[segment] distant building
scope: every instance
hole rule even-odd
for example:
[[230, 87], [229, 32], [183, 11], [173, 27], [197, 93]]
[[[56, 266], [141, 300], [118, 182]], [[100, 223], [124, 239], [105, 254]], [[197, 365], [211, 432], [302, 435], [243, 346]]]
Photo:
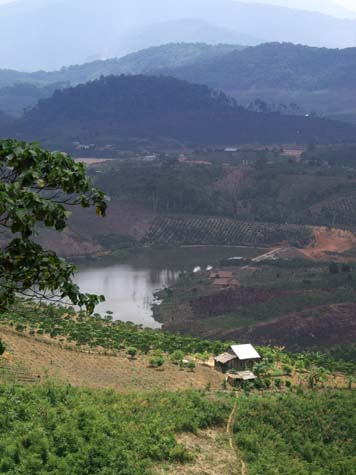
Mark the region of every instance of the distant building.
[[261, 360], [261, 357], [254, 347], [250, 344], [246, 344], [242, 345], [232, 345], [228, 351], [218, 356], [214, 360], [214, 364], [215, 368], [223, 372], [226, 372], [230, 370], [234, 370], [242, 372], [252, 370], [255, 363]]

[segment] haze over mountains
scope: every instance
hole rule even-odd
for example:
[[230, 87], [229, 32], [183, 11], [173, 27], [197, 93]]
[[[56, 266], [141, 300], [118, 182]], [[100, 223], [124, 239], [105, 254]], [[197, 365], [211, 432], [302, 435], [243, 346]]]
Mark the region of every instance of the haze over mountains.
[[236, 105], [233, 99], [220, 92], [214, 91], [205, 86], [191, 84], [185, 81], [166, 77], [140, 76], [122, 76], [101, 77], [101, 79], [61, 91], [56, 91], [52, 97], [40, 101], [39, 105], [25, 114], [24, 118], [17, 121], [9, 129], [3, 128], [2, 133], [26, 140], [39, 140], [51, 147], [61, 146], [66, 149], [75, 143], [100, 144], [110, 147], [131, 139], [137, 143], [143, 140], [151, 144], [155, 144], [166, 141], [196, 145], [200, 144], [275, 143], [295, 143], [351, 141], [356, 137], [356, 127], [347, 124], [311, 117], [251, 112]]
[[291, 103], [298, 105], [298, 113], [316, 113], [323, 116], [329, 116], [356, 123], [356, 48], [341, 49], [343, 50], [309, 47], [284, 43], [261, 44], [255, 47], [244, 47], [236, 45], [211, 45], [200, 43], [174, 43], [157, 47], [153, 47], [119, 58], [101, 61], [96, 61], [51, 72], [24, 73], [16, 71], [0, 70], [0, 110], [9, 115], [21, 116], [24, 109], [33, 107], [40, 98], [49, 97], [56, 88], [63, 88], [96, 79], [103, 75], [137, 74], [162, 75], [171, 76], [219, 89], [233, 96], [240, 105], [247, 106], [258, 98], [272, 105], [278, 110]]
[[0, 6], [0, 19], [2, 27], [0, 33], [0, 63], [2, 67], [21, 70], [54, 69], [67, 65], [82, 63], [91, 59], [123, 55], [142, 48], [174, 41], [203, 41], [211, 43], [229, 42], [251, 44], [264, 41], [289, 41], [317, 46], [346, 47], [356, 45], [356, 20], [338, 18], [314, 12], [291, 9], [273, 5], [246, 3], [230, 0], [135, 0], [129, 2], [122, 0], [103, 0], [99, 2], [92, 0], [48, 0], [19, 0]]

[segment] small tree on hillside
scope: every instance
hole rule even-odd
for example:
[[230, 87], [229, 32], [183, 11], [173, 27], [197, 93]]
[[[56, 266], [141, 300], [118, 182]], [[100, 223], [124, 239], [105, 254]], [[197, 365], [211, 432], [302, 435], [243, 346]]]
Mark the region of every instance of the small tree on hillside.
[[15, 301], [15, 297], [19, 295], [27, 299], [44, 299], [58, 302], [68, 299], [75, 305], [84, 306], [91, 314], [96, 304], [105, 298], [99, 296], [81, 293], [78, 286], [72, 280], [75, 268], [59, 257], [52, 251], [46, 250], [34, 240], [39, 228], [43, 227], [61, 231], [66, 227], [71, 207], [76, 206], [87, 208], [94, 205], [98, 216], [105, 216], [106, 206], [104, 194], [93, 186], [85, 171], [84, 165], [76, 162], [63, 153], [45, 151], [37, 144], [30, 144], [13, 140], [0, 140], [0, 311], [4, 311]]
[[131, 359], [134, 359], [136, 357], [137, 353], [137, 349], [134, 347], [129, 347], [127, 351], [127, 353]]

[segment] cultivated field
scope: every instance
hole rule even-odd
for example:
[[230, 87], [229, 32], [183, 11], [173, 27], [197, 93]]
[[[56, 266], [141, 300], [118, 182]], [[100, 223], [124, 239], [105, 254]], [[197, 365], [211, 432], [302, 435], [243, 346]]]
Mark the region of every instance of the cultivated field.
[[42, 381], [48, 377], [77, 386], [82, 386], [96, 388], [111, 388], [121, 392], [144, 391], [159, 390], [163, 388], [167, 390], [203, 389], [209, 386], [215, 390], [221, 388], [223, 378], [221, 374], [212, 370], [208, 367], [199, 364], [193, 372], [186, 369], [181, 370], [167, 360], [163, 368], [149, 368], [149, 358], [142, 355], [136, 359], [130, 359], [123, 351], [115, 356], [100, 354], [94, 350], [90, 352], [76, 349], [71, 350], [65, 349], [55, 342], [47, 338], [36, 337], [23, 333], [18, 333], [10, 329], [0, 328], [1, 337], [7, 348], [6, 359], [9, 365], [17, 367], [27, 374]]

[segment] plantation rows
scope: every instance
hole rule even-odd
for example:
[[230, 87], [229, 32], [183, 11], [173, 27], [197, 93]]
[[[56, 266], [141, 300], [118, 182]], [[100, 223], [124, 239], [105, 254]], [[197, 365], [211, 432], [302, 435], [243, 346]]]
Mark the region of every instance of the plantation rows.
[[190, 304], [195, 316], [202, 318], [212, 317], [226, 314], [236, 310], [236, 307], [266, 302], [274, 297], [279, 297], [285, 293], [266, 289], [241, 288], [239, 289], [222, 291], [218, 293], [206, 296], [204, 296], [190, 302]]
[[337, 225], [356, 226], [356, 217], [355, 213], [356, 205], [356, 193], [350, 193], [350, 194], [333, 198], [319, 203], [311, 208], [314, 224]]
[[[16, 307], [5, 313], [0, 314], [0, 324], [12, 327], [17, 331], [21, 332], [26, 331], [34, 336], [48, 335], [65, 345], [70, 342], [80, 348], [86, 349], [91, 348], [111, 352], [123, 350], [127, 351], [133, 347], [143, 353], [153, 353], [157, 350], [172, 354], [178, 351], [182, 352], [186, 355], [218, 354], [226, 351], [230, 344], [240, 342], [223, 342], [216, 340], [206, 340], [196, 337], [170, 333], [157, 330], [147, 329], [133, 324], [117, 321], [112, 323], [110, 315], [102, 317], [100, 315], [88, 316], [83, 313], [78, 315], [60, 307], [50, 306], [32, 307], [17, 303]], [[329, 354], [321, 353], [311, 353], [295, 354], [268, 347], [259, 347], [259, 351], [265, 359], [271, 362], [278, 360], [290, 365], [300, 365], [302, 360], [305, 368], [315, 365], [333, 371], [339, 371], [351, 374], [356, 374], [355, 348], [348, 349], [344, 347]]]
[[156, 219], [145, 238], [145, 242], [149, 244], [168, 244], [175, 245], [179, 244], [194, 245], [239, 245], [254, 246], [273, 245], [286, 241], [290, 244], [297, 247], [301, 247], [307, 244], [311, 239], [311, 232], [308, 227], [293, 225], [284, 225], [269, 223], [255, 223], [243, 222], [222, 218], [196, 217], [161, 217]]
[[106, 350], [112, 350], [116, 351], [134, 347], [147, 354], [150, 350], [160, 350], [168, 353], [172, 353], [177, 350], [181, 350], [188, 354], [209, 352], [217, 354], [225, 350], [226, 343], [205, 340], [193, 337], [179, 335], [140, 327], [133, 324], [119, 321], [112, 322], [110, 316], [101, 317], [100, 315], [88, 316], [83, 313], [76, 316], [73, 311], [67, 311], [60, 307], [51, 306], [45, 307], [28, 307], [19, 304], [17, 308], [0, 315], [0, 323], [7, 324], [14, 327], [17, 331], [29, 330], [34, 335], [48, 334], [53, 338], [65, 339], [69, 342], [75, 342], [77, 346], [100, 347]]

